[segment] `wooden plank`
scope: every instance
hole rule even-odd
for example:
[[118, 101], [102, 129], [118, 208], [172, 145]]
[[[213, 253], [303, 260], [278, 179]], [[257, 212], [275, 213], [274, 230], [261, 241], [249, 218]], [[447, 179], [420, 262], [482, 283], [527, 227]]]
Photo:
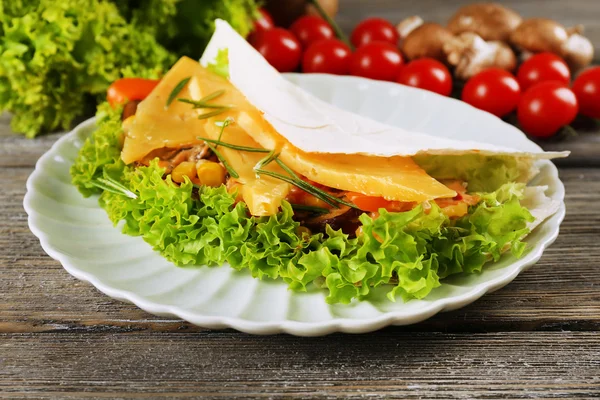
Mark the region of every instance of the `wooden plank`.
[[[558, 239], [536, 266], [518, 277], [516, 281], [503, 289], [487, 296], [465, 309], [443, 314], [406, 330], [470, 331], [569, 330], [600, 330], [600, 274], [596, 271], [600, 261], [600, 248], [597, 244], [600, 230], [600, 169], [567, 169], [560, 172], [567, 189], [567, 216]], [[0, 301], [3, 311], [0, 315], [0, 332], [103, 331], [122, 332], [152, 330], [163, 331], [201, 331], [196, 327], [178, 320], [151, 316], [132, 305], [117, 302], [98, 292], [88, 284], [71, 277], [53, 260], [44, 254], [37, 240], [29, 231], [22, 203], [26, 177], [31, 173], [31, 168], [4, 168], [0, 177], [0, 238]]]
[[259, 337], [228, 332], [174, 333], [167, 334], [155, 332], [124, 335], [105, 333], [4, 334], [0, 336], [0, 357], [3, 363], [0, 373], [0, 392], [9, 398], [78, 397], [100, 397], [125, 398], [161, 396], [216, 398], [333, 398], [422, 398], [443, 399], [460, 397], [471, 398], [590, 398], [600, 395], [600, 336], [594, 333], [570, 332], [454, 334], [438, 333], [404, 333], [394, 327], [369, 335], [333, 335], [320, 338], [298, 338], [285, 335]]

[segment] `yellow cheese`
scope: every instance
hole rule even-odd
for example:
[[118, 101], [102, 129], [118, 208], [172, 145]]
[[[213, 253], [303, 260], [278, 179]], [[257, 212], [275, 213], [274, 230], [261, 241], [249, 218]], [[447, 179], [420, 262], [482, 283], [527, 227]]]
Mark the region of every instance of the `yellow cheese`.
[[439, 198], [454, 197], [457, 193], [431, 177], [409, 157], [391, 157], [387, 158], [361, 155], [307, 153], [293, 146], [273, 129], [270, 124], [255, 111], [240, 113], [238, 124], [251, 136], [264, 147], [280, 151], [280, 159], [295, 171], [320, 184], [337, 189], [357, 192], [371, 196], [377, 196], [392, 200], [410, 202], [420, 202]]
[[[311, 180], [332, 188], [357, 192], [372, 196], [381, 196], [389, 200], [418, 202], [439, 198], [456, 196], [455, 192], [432, 178], [409, 157], [397, 157], [385, 158], [360, 155], [338, 155], [306, 153], [296, 148], [275, 131], [263, 117], [262, 113], [248, 102], [244, 96], [224, 78], [210, 72], [191, 59], [183, 56], [165, 76], [149, 97], [140, 103], [134, 120], [128, 124], [121, 158], [127, 163], [138, 161], [154, 150], [164, 148], [179, 148], [201, 143], [199, 136], [217, 140], [222, 129], [214, 123], [229, 118], [234, 122], [225, 128], [221, 138], [223, 142], [249, 147], [276, 149], [281, 152], [280, 159], [295, 171]], [[219, 146], [219, 150], [235, 171], [240, 175], [238, 180], [242, 185], [242, 196], [253, 215], [270, 215], [276, 213], [290, 189], [290, 185], [274, 178], [263, 176], [257, 177], [253, 168], [266, 154], [240, 151]], [[198, 119], [198, 115], [210, 111], [209, 109], [194, 110], [191, 105], [175, 101], [167, 109], [165, 106], [168, 96], [179, 82], [185, 77], [191, 77], [189, 82], [177, 97], [197, 100], [217, 91], [224, 90], [223, 94], [210, 102], [232, 106], [227, 111], [208, 119]], [[285, 174], [274, 162], [267, 169]]]
[[[230, 118], [234, 121], [223, 130], [221, 141], [237, 145], [257, 148], [261, 147], [235, 122], [240, 112], [254, 109], [236, 89], [225, 79], [208, 71], [193, 60], [183, 56], [173, 67], [149, 96], [139, 104], [135, 118], [127, 124], [125, 140], [121, 156], [125, 163], [129, 163], [140, 160], [154, 150], [164, 148], [180, 148], [203, 142], [197, 137], [206, 137], [210, 139], [218, 139], [222, 129], [214, 123]], [[270, 215], [277, 213], [282, 201], [287, 195], [291, 187], [288, 183], [269, 177], [256, 178], [253, 168], [266, 154], [245, 152], [229, 149], [221, 146], [217, 149], [239, 175], [238, 181], [242, 184], [242, 196], [252, 214], [257, 216]], [[167, 99], [175, 86], [185, 77], [192, 77], [177, 97], [198, 100], [214, 92], [225, 89], [223, 94], [210, 102], [216, 104], [233, 105], [234, 107], [216, 116], [206, 119], [198, 119], [199, 114], [209, 112], [213, 109], [194, 110], [192, 105], [175, 101], [166, 109]], [[267, 168], [280, 173], [284, 172], [274, 163]]]

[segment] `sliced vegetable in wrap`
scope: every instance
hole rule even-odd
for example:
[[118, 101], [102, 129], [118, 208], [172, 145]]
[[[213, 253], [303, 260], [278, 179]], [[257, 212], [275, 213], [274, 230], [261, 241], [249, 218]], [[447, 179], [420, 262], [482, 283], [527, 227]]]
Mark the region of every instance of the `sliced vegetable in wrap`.
[[402, 130], [344, 111], [322, 101], [285, 80], [263, 58], [223, 21], [216, 21], [217, 29], [200, 63], [185, 57], [179, 60], [143, 101], [124, 104], [125, 112], [104, 105], [98, 121], [99, 129], [87, 140], [71, 172], [74, 182], [84, 194], [101, 193], [100, 202], [115, 224], [124, 219], [124, 233], [140, 236], [177, 265], [219, 265], [227, 262], [235, 269], [248, 269], [254, 277], [283, 278], [293, 290], [305, 290], [310, 283], [329, 289], [328, 302], [346, 302], [367, 297], [374, 286], [389, 285], [389, 298], [422, 298], [451, 274], [480, 272], [487, 261], [497, 261], [506, 250], [519, 257], [527, 247], [521, 239], [559, 207], [545, 196], [542, 189], [525, 187], [536, 171], [535, 160], [567, 155], [562, 153], [525, 152], [483, 143], [454, 141]]

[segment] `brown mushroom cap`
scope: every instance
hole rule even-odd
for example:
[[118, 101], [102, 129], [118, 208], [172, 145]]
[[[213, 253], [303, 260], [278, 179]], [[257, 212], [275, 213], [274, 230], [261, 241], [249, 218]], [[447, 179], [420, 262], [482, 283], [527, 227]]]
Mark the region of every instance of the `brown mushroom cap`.
[[436, 59], [442, 62], [446, 62], [446, 56], [443, 50], [443, 44], [453, 38], [452, 33], [442, 26], [436, 23], [425, 23], [412, 31], [408, 35], [404, 40], [402, 44], [402, 51], [410, 60], [427, 57]]
[[454, 35], [466, 32], [473, 32], [479, 35], [483, 39], [487, 41], [494, 40], [507, 41], [511, 33], [521, 24], [522, 20], [519, 14], [497, 3], [476, 3], [461, 7], [453, 16], [448, 23], [448, 28]]
[[541, 18], [533, 18], [523, 21], [510, 36], [510, 42], [523, 50], [534, 53], [543, 52], [552, 52], [564, 58], [566, 52], [564, 48], [564, 45], [568, 39], [569, 35], [566, 29], [560, 24], [553, 20]]

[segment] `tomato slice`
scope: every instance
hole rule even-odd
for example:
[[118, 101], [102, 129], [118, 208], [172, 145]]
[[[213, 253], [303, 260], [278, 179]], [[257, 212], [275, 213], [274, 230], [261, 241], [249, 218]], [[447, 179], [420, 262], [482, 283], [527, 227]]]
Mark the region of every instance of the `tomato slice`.
[[141, 78], [122, 78], [112, 83], [107, 90], [107, 100], [112, 107], [127, 101], [136, 100], [142, 100], [146, 98], [158, 84], [160, 80], [147, 79]]
[[347, 192], [344, 197], [363, 211], [376, 212], [380, 209], [383, 208], [391, 212], [398, 212], [410, 210], [415, 206], [415, 202], [408, 202], [390, 201], [383, 198], [384, 197], [368, 196], [360, 193], [352, 192]]

